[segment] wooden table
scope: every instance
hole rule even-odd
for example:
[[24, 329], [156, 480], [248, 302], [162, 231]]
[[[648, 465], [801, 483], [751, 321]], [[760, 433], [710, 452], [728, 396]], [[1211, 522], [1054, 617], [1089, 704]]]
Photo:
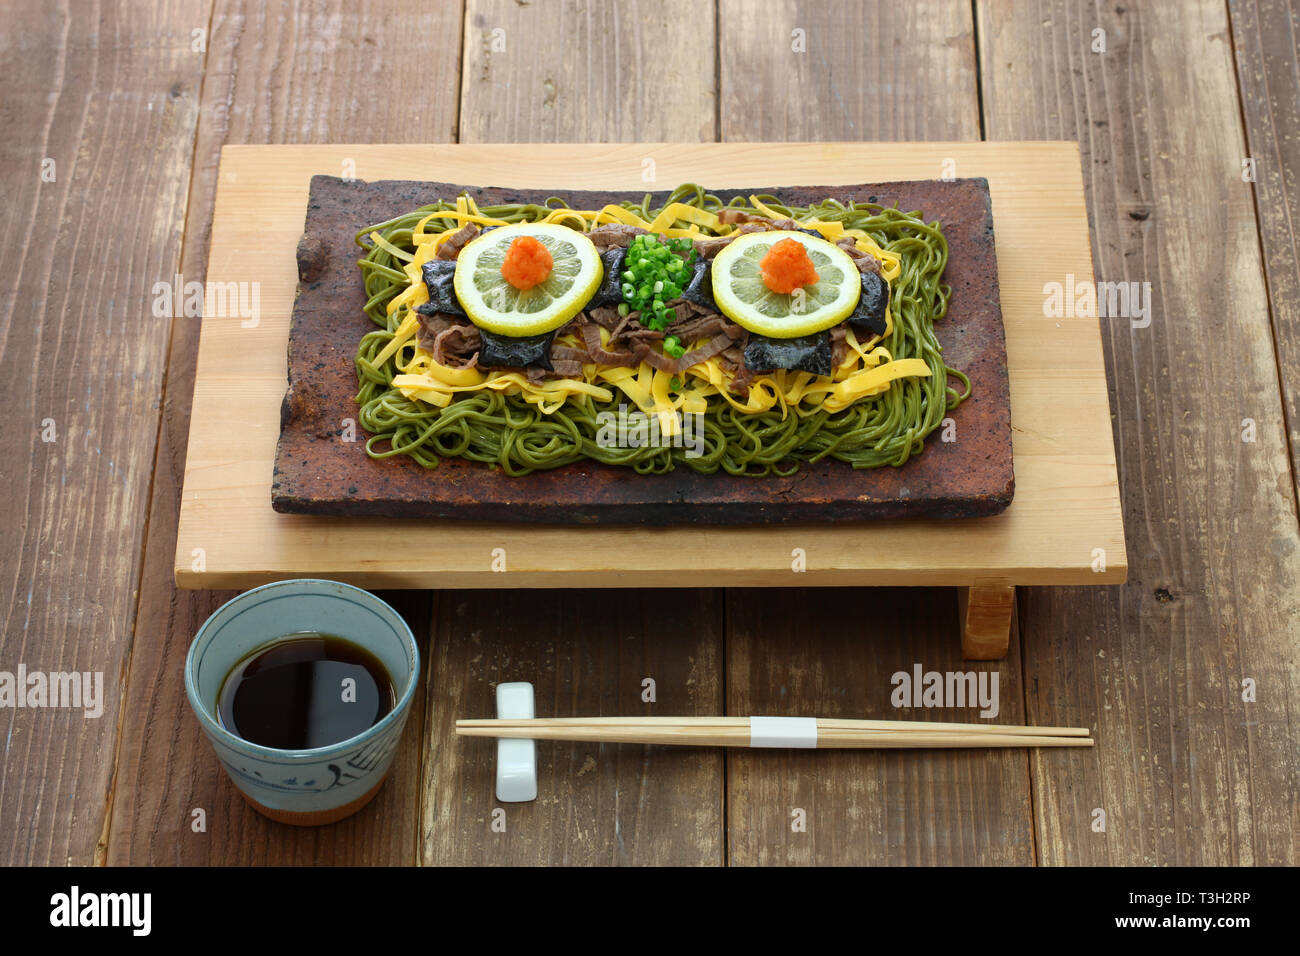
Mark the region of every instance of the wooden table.
[[[0, 45], [5, 163], [3, 382], [10, 412], [3, 431], [0, 670], [102, 671], [108, 698], [97, 719], [70, 710], [0, 710], [0, 863], [984, 863], [1295, 864], [1300, 823], [1295, 710], [1300, 563], [1296, 448], [1300, 375], [1300, 287], [1297, 15], [1283, 3], [1159, 2], [1098, 6], [982, 0], [889, 5], [666, 0], [616, 4], [499, 0], [260, 5], [198, 0], [90, 15], [31, 0], [0, 5], [23, 29]], [[1128, 548], [1128, 581], [1113, 587], [1037, 587], [1019, 591], [1009, 655], [998, 663], [1002, 721], [1092, 726], [1099, 746], [1086, 752], [797, 753], [541, 744], [541, 799], [506, 809], [506, 832], [492, 831], [491, 743], [451, 737], [455, 716], [489, 714], [496, 680], [533, 680], [540, 714], [765, 713], [974, 720], [973, 710], [897, 711], [888, 703], [896, 671], [969, 669], [952, 637], [956, 595], [940, 588], [384, 591], [425, 639], [429, 675], [389, 783], [364, 813], [319, 831], [274, 826], [247, 809], [217, 765], [184, 700], [181, 664], [194, 629], [230, 592], [176, 590], [172, 570], [199, 321], [152, 316], [154, 283], [203, 278], [220, 146], [235, 143], [951, 140], [1077, 140], [1083, 156], [1097, 279], [1150, 283], [1150, 325], [1101, 318]]]

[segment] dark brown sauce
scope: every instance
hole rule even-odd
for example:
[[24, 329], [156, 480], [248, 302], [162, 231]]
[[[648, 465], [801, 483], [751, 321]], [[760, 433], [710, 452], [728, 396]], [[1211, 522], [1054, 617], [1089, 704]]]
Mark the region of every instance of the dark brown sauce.
[[383, 719], [396, 705], [392, 679], [380, 661], [366, 649], [351, 641], [325, 633], [291, 634], [248, 655], [235, 666], [223, 682], [218, 701], [219, 720], [227, 730], [252, 743], [276, 749], [297, 750], [327, 746], [357, 736]]

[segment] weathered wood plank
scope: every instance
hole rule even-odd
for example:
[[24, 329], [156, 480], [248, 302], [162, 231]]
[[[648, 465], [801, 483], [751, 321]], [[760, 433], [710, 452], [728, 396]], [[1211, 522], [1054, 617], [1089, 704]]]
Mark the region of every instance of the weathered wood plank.
[[[539, 744], [540, 794], [537, 802], [504, 808], [506, 832], [493, 832], [495, 749], [490, 740], [458, 741], [451, 728], [457, 716], [492, 715], [497, 681], [533, 681], [538, 715], [713, 714], [721, 709], [722, 601], [721, 591], [644, 592], [469, 591], [444, 593], [431, 654], [422, 858], [426, 864], [722, 863], [722, 755], [663, 748]], [[508, 0], [472, 0], [467, 4], [460, 115], [460, 140], [508, 142], [713, 139], [714, 40], [712, 8], [687, 2], [607, 4], [558, 3], [521, 5]], [[657, 681], [657, 702], [642, 702], [642, 680]], [[535, 50], [557, 51], [540, 61]]]
[[[495, 684], [527, 680], [535, 686], [537, 716], [708, 715], [722, 713], [721, 592], [713, 590], [623, 591], [512, 590], [443, 592], [430, 658], [428, 736], [424, 771], [423, 862], [430, 865], [720, 865], [723, 860], [723, 758], [720, 750], [629, 745], [537, 742], [539, 798], [533, 803], [499, 804], [495, 798], [495, 740], [456, 737], [453, 724], [458, 717], [495, 717]], [[654, 680], [655, 702], [644, 701], [646, 679]]]
[[0, 670], [97, 674], [102, 686], [98, 715], [90, 720], [78, 709], [0, 709], [0, 865], [90, 863], [104, 825], [125, 665], [129, 653], [167, 347], [167, 319], [152, 317], [153, 285], [176, 271], [204, 55], [192, 47], [192, 30], [207, 27], [209, 3], [194, 0], [120, 9], [116, 6], [21, 1], [6, 4], [0, 62], [5, 91], [0, 113], [0, 181], [6, 207], [0, 250], [6, 269], [0, 296], [0, 379], [4, 384], [5, 427], [0, 434], [0, 480], [7, 491], [0, 504]]
[[[198, 320], [181, 318], [174, 325], [145, 556], [139, 620], [122, 725], [116, 794], [106, 856], [112, 864], [410, 863], [416, 860], [423, 698], [417, 699], [389, 780], [373, 803], [355, 816], [323, 831], [284, 827], [267, 822], [244, 803], [217, 764], [186, 703], [182, 675], [188, 643], [207, 615], [232, 593], [176, 591], [172, 571], [198, 336]], [[454, 89], [457, 76], [461, 11], [453, 4], [426, 4], [415, 14], [396, 0], [355, 3], [311, 2], [269, 7], [222, 0], [213, 16], [209, 66], [204, 85], [182, 270], [187, 278], [203, 279], [220, 147], [226, 143], [352, 140], [445, 142], [454, 132], [456, 101], [429, 91]], [[399, 609], [419, 636], [429, 631], [430, 598], [427, 593], [381, 594]], [[190, 812], [198, 806], [207, 810], [208, 832], [193, 833]], [[429, 37], [448, 38], [442, 56], [429, 56]], [[394, 64], [418, 62], [421, 69], [396, 69]]]
[[1282, 0], [1230, 0], [1229, 11], [1248, 153], [1253, 162], [1255, 208], [1258, 221], [1289, 434], [1293, 471], [1300, 474], [1300, 120], [1300, 7]]
[[857, 3], [852, 0], [759, 2], [752, 0], [721, 0], [719, 8], [721, 137], [724, 141], [856, 141], [963, 140], [980, 138], [974, 41], [970, 5], [950, 0], [930, 0], [901, 4]]
[[[1030, 722], [1094, 726], [1099, 746], [1067, 765], [1044, 753], [1031, 756], [1039, 854], [1045, 864], [1293, 864], [1297, 859], [1296, 642], [1300, 621], [1295, 582], [1300, 572], [1295, 501], [1250, 187], [1240, 178], [1245, 151], [1225, 6], [1206, 0], [1194, 3], [1083, 7], [1070, 3], [980, 3], [977, 12], [986, 131], [990, 139], [1062, 138], [1079, 140], [1091, 206], [1097, 280], [1150, 283], [1150, 323], [1141, 315], [1100, 320], [1110, 371], [1118, 458], [1132, 562], [1124, 587], [1026, 589], [1020, 610]], [[1258, 688], [1255, 703], [1242, 701], [1246, 679]]]
[[713, 4], [689, 0], [633, 0], [617, 3], [592, 3], [576, 0], [542, 3], [518, 3], [513, 0], [467, 0], [459, 130], [461, 142], [612, 142], [709, 141], [715, 139], [715, 50]]
[[[961, 2], [885, 6], [842, 2], [763, 5], [723, 0], [719, 14], [723, 139], [801, 140], [874, 139], [979, 139], [980, 131], [971, 9]], [[1028, 863], [1033, 861], [1024, 753], [758, 753], [737, 750], [728, 752], [728, 859], [734, 863]], [[955, 595], [951, 591], [827, 590], [729, 590], [727, 608], [727, 713], [805, 716], [898, 717], [890, 702], [892, 675], [921, 663], [924, 670], [997, 672], [1004, 723], [1020, 721], [1019, 652], [1013, 636], [1008, 656], [996, 665], [963, 663]], [[950, 720], [978, 719], [966, 710], [904, 714]], [[794, 833], [791, 813], [805, 810], [808, 830]]]
[[[1025, 753], [1018, 751], [728, 751], [728, 860], [737, 865], [995, 865], [1025, 865], [1034, 862]], [[1013, 626], [1007, 659], [995, 662], [963, 661], [957, 625], [955, 589], [843, 589], [727, 590], [727, 714], [980, 722], [979, 707], [896, 708], [891, 698], [915, 671], [984, 673], [987, 688], [997, 678], [998, 723], [1021, 723], [1024, 717], [1018, 640]], [[1050, 759], [1068, 770], [1073, 754], [1058, 750]]]

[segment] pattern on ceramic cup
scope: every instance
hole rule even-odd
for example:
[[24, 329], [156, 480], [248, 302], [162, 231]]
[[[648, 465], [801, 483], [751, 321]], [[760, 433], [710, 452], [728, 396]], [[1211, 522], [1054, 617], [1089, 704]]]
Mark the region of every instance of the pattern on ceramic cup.
[[253, 785], [291, 792], [321, 793], [350, 785], [359, 781], [371, 782], [370, 772], [382, 766], [392, 758], [400, 738], [400, 732], [388, 738], [370, 743], [337, 762], [332, 762], [326, 765], [334, 778], [322, 787], [316, 778], [299, 781], [296, 776], [276, 781], [267, 778], [258, 770], [250, 770], [244, 766], [236, 766], [227, 760], [218, 758], [231, 775]]

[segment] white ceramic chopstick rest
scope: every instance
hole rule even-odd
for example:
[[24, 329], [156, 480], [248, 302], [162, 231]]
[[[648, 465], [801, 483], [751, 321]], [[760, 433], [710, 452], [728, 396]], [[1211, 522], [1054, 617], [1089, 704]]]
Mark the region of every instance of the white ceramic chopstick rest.
[[[536, 743], [533, 739], [501, 738], [497, 742], [496, 783], [496, 798], [502, 802], [527, 802], [537, 799], [538, 789]], [[499, 683], [496, 689], [497, 719], [535, 719], [534, 686], [528, 682]]]

